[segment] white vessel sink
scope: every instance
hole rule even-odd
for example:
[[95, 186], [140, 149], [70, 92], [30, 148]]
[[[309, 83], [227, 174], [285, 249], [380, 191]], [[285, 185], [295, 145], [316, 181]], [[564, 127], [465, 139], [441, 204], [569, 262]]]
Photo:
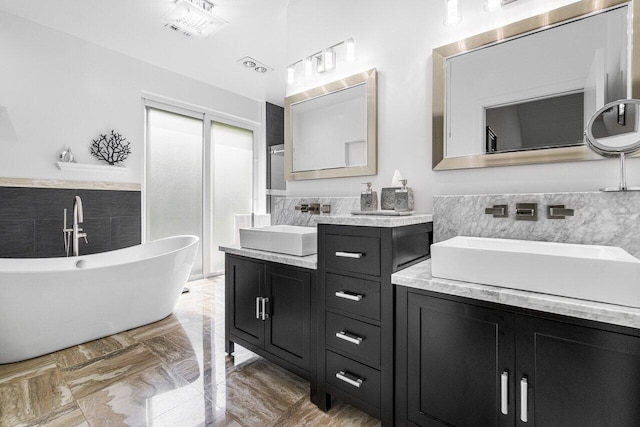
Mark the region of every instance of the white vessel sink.
[[459, 236], [432, 245], [432, 277], [463, 281], [563, 296], [635, 307], [640, 307], [640, 260], [619, 247], [472, 237]]
[[258, 228], [243, 228], [239, 230], [240, 234], [240, 244], [242, 248], [247, 248], [299, 256], [305, 256], [317, 253], [317, 229], [314, 227], [308, 227], [284, 225], [277, 225]]

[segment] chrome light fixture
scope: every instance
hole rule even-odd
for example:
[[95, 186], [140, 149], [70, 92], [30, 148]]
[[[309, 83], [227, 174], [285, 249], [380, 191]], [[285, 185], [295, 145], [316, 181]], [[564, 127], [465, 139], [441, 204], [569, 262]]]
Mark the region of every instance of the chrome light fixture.
[[351, 62], [355, 60], [355, 41], [352, 36], [346, 40], [339, 42], [320, 51], [314, 53], [289, 65], [287, 71], [287, 83], [292, 84], [295, 80], [295, 69], [298, 64], [303, 64], [304, 70], [304, 76], [308, 77], [312, 75], [314, 71], [314, 60], [315, 62], [315, 72], [320, 74], [326, 72], [334, 70], [337, 65], [337, 55], [336, 48], [344, 45], [344, 58], [347, 62]]
[[173, 8], [162, 17], [162, 21], [171, 28], [182, 32], [190, 36], [195, 36], [205, 38], [220, 30], [228, 22], [223, 19], [213, 14], [212, 12], [214, 4], [206, 0], [177, 0]]

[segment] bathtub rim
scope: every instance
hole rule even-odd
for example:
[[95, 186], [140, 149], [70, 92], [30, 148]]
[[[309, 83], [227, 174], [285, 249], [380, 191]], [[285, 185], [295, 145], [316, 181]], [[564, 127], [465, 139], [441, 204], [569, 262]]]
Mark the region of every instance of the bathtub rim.
[[[128, 265], [138, 263], [143, 260], [149, 260], [179, 252], [199, 243], [200, 237], [193, 235], [186, 234], [180, 235], [170, 236], [131, 246], [110, 251], [100, 252], [99, 253], [65, 257], [33, 258], [0, 258], [0, 274], [22, 274], [45, 273], [52, 273], [76, 271], [87, 271], [112, 267], [116, 265]], [[71, 260], [77, 257], [77, 262], [84, 260], [89, 257], [99, 256], [103, 257], [108, 254], [130, 250], [134, 248], [148, 245], [152, 245], [157, 242], [161, 242], [169, 240], [177, 240], [185, 237], [188, 243], [177, 248], [159, 253], [152, 256], [144, 256], [138, 259], [130, 260], [123, 260], [123, 262], [104, 264], [93, 266], [79, 267], [71, 261], [69, 266], [61, 269], [57, 269], [47, 268], [30, 270], [20, 269], [2, 269], [2, 264], [16, 263], [21, 265], [40, 261], [65, 260]]]

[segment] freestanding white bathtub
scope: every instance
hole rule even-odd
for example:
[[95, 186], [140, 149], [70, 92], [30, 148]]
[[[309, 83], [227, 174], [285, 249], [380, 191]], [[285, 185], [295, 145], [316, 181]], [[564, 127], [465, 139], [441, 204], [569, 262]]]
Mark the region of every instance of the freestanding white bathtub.
[[198, 236], [175, 236], [124, 249], [92, 255], [64, 258], [20, 259], [0, 259], [0, 365], [28, 359], [157, 321], [171, 313], [188, 279], [198, 246]]

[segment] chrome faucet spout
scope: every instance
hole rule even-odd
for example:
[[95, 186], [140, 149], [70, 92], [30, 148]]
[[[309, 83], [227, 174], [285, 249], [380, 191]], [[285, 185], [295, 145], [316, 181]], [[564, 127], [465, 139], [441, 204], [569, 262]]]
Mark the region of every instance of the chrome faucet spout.
[[74, 205], [74, 212], [73, 210], [74, 218], [74, 225], [76, 225], [80, 223], [83, 223], [83, 208], [81, 199], [79, 196], [75, 196]]
[[79, 224], [83, 223], [83, 208], [81, 199], [79, 196], [75, 196], [74, 202], [73, 215], [72, 239], [73, 247], [73, 256], [79, 256], [79, 239], [84, 238], [85, 242], [88, 243], [86, 231], [82, 233], [83, 229], [79, 227]]

